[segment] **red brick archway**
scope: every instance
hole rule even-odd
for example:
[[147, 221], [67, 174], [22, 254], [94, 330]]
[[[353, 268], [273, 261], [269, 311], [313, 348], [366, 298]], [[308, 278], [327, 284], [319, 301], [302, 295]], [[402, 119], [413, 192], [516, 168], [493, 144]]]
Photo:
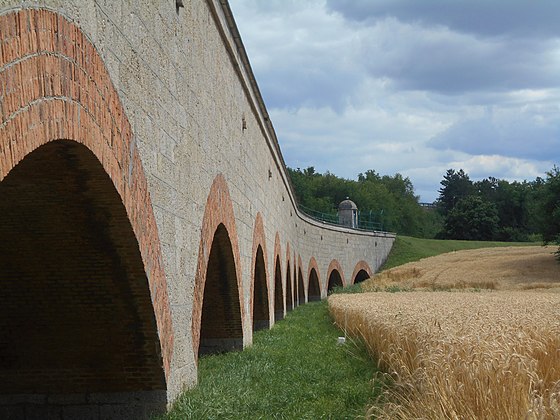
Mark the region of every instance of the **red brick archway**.
[[[234, 276], [235, 278], [237, 296], [231, 291], [233, 300], [237, 298], [237, 302], [225, 302], [239, 307], [239, 314], [235, 314], [235, 320], [229, 320], [235, 324], [240, 321], [241, 325], [233, 325], [233, 337], [228, 337], [239, 341], [239, 329], [244, 332], [243, 323], [245, 315], [238, 239], [232, 202], [224, 175], [218, 174], [214, 180], [208, 196], [202, 223], [201, 236], [195, 280], [192, 325], [193, 349], [197, 358], [200, 344], [204, 297], [210, 258], [214, 245], [220, 246], [221, 254], [226, 254], [221, 258], [226, 260], [225, 274], [230, 282]], [[216, 234], [220, 234], [220, 242], [215, 242]], [[228, 287], [233, 286], [229, 283]]]
[[270, 308], [271, 296], [269, 282], [267, 254], [266, 241], [262, 216], [260, 212], [258, 212], [255, 220], [255, 224], [253, 234], [253, 244], [252, 255], [253, 257], [250, 296], [250, 309], [252, 316], [254, 330], [266, 329], [270, 327]]
[[327, 271], [327, 291], [330, 292], [334, 287], [338, 286], [342, 286], [342, 287], [346, 286], [346, 282], [342, 268], [338, 260], [333, 259], [329, 265]]
[[49, 11], [28, 9], [0, 16], [0, 23], [3, 49], [0, 58], [1, 77], [10, 85], [1, 98], [2, 122], [0, 129], [0, 182], [21, 161], [30, 153], [42, 145], [58, 139], [70, 139], [82, 144], [94, 154], [111, 180], [122, 201], [139, 245], [142, 258], [148, 277], [162, 350], [165, 371], [168, 376], [173, 348], [173, 336], [165, 276], [163, 270], [157, 228], [153, 214], [147, 183], [138, 153], [134, 146], [131, 128], [103, 62], [92, 45], [78, 28], [63, 17]]
[[297, 260], [298, 264], [297, 269], [297, 303], [298, 305], [302, 305], [306, 303], [305, 284], [304, 285], [303, 271], [303, 267], [302, 260], [300, 255], [298, 255], [298, 259]]
[[[62, 140], [47, 143], [26, 156], [0, 183], [0, 213], [3, 219], [0, 225], [0, 328], [0, 394], [35, 394], [35, 400], [26, 401], [26, 405], [39, 405], [37, 395], [70, 394], [74, 395], [143, 392], [160, 395], [161, 409], [165, 408], [165, 380], [155, 319], [147, 279], [138, 244], [121, 199], [97, 158], [84, 146], [74, 141]], [[123, 399], [113, 396], [120, 406], [128, 403]], [[34, 410], [48, 410], [48, 407], [35, 407]], [[54, 412], [62, 410], [55, 403]]]
[[363, 281], [373, 275], [373, 272], [370, 267], [368, 263], [362, 260], [357, 263], [354, 269], [352, 276], [352, 284]]
[[291, 256], [290, 244], [287, 242], [286, 249], [286, 263], [285, 290], [286, 308], [286, 312], [292, 311], [295, 307], [294, 302], [294, 291], [295, 287], [294, 286], [293, 273], [291, 269], [292, 265], [291, 264], [292, 259]]
[[321, 300], [322, 293], [321, 290], [321, 284], [319, 271], [317, 262], [315, 258], [311, 257], [308, 268], [307, 283], [307, 298], [308, 302]]
[[[0, 77], [3, 89], [0, 99], [0, 183], [22, 183], [26, 177], [37, 186], [61, 179], [57, 169], [85, 179], [67, 179], [69, 185], [75, 182], [89, 185], [90, 190], [71, 193], [71, 185], [59, 190], [70, 200], [81, 200], [92, 233], [96, 228], [106, 229], [104, 243], [116, 252], [110, 257], [112, 266], [118, 268], [125, 278], [135, 277], [138, 283], [114, 282], [115, 287], [144, 287], [148, 298], [140, 310], [133, 301], [122, 301], [132, 314], [136, 311], [150, 312], [154, 319], [155, 339], [159, 348], [164, 377], [169, 378], [174, 338], [158, 232], [147, 183], [130, 124], [103, 61], [93, 46], [77, 26], [58, 14], [46, 10], [28, 9], [0, 15], [0, 43], [2, 47], [0, 57]], [[122, 244], [117, 246], [118, 238], [109, 232], [123, 228]], [[126, 262], [135, 252], [138, 256], [139, 265]], [[61, 211], [78, 204], [58, 202]], [[131, 320], [131, 325], [140, 335], [142, 327]], [[105, 388], [106, 393], [121, 390], [119, 384], [113, 389]], [[58, 392], [67, 392], [61, 383], [56, 385]], [[102, 220], [108, 214], [113, 218], [111, 222]], [[130, 250], [121, 248], [125, 241]], [[28, 331], [19, 331], [23, 338]], [[66, 241], [60, 238], [57, 246]], [[90, 390], [100, 391], [92, 385]], [[81, 392], [78, 386], [72, 391]], [[66, 225], [70, 234], [72, 226]]]
[[273, 303], [275, 317], [275, 321], [283, 319], [285, 311], [285, 305], [284, 290], [282, 276], [281, 250], [280, 237], [278, 231], [275, 235], [274, 252], [274, 305]]

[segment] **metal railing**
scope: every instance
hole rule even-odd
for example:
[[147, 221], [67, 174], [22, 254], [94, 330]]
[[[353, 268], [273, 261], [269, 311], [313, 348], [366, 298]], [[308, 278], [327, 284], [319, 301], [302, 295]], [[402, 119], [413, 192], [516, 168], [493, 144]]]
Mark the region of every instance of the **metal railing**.
[[[339, 223], [338, 214], [332, 213], [324, 213], [301, 205], [297, 205], [300, 211], [309, 217], [320, 222], [336, 226], [339, 226], [350, 227]], [[358, 225], [356, 229], [370, 231], [383, 231], [383, 223], [372, 220], [374, 216], [373, 211], [363, 212], [358, 210]], [[383, 209], [380, 214], [383, 214]]]

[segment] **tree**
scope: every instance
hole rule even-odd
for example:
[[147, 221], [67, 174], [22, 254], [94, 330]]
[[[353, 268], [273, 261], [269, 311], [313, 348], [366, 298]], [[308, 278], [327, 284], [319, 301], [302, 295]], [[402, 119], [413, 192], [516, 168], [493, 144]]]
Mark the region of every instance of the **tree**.
[[[547, 178], [540, 191], [540, 201], [541, 223], [544, 244], [553, 243], [560, 245], [560, 168], [554, 166], [552, 170], [547, 173]], [[556, 254], [560, 260], [560, 247]]]
[[443, 186], [439, 190], [438, 206], [444, 217], [448, 215], [451, 210], [455, 207], [460, 200], [474, 193], [474, 186], [468, 175], [461, 168], [458, 172], [452, 169], [448, 169], [443, 179], [440, 183]]
[[460, 199], [446, 217], [444, 227], [444, 233], [447, 239], [480, 240], [489, 240], [493, 239], [498, 227], [499, 218], [497, 209], [494, 204], [485, 201], [480, 197], [476, 195], [471, 195], [464, 198]]
[[[322, 174], [315, 171], [314, 167], [309, 167], [303, 170], [299, 169], [295, 170], [288, 168], [299, 204], [307, 208], [306, 211], [311, 212], [315, 211], [328, 214], [335, 218], [339, 203], [347, 197], [351, 198], [356, 204], [361, 213], [361, 220], [382, 224], [382, 229], [396, 232], [402, 234], [417, 236], [434, 235], [434, 225], [440, 220], [429, 217], [428, 213], [420, 207], [413, 185], [410, 179], [399, 174], [392, 176], [381, 176], [371, 169], [359, 174], [357, 181], [340, 178], [329, 172]], [[431, 227], [426, 229], [426, 224]]]
[[533, 188], [533, 184], [526, 182], [510, 182], [491, 177], [481, 181], [475, 182], [474, 186], [477, 193], [482, 199], [495, 205], [498, 212], [499, 220], [499, 225], [498, 230], [494, 239], [502, 241], [524, 241], [528, 240], [528, 235], [535, 232], [531, 230], [529, 201]]

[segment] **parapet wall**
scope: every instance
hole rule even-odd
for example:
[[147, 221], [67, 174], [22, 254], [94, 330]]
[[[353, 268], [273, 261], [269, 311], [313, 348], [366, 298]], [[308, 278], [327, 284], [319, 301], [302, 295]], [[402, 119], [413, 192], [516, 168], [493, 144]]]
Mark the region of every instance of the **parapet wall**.
[[[2, 75], [30, 54], [40, 57], [31, 74], [21, 76], [20, 89], [37, 82], [41, 93], [3, 117], [3, 127], [37, 103], [78, 103], [82, 111], [53, 110], [51, 114], [30, 114], [30, 120], [45, 118], [52, 120], [35, 143], [29, 142], [17, 154], [13, 145], [32, 134], [18, 127], [12, 137], [0, 133], [0, 182], [14, 166], [42, 144], [63, 138], [84, 144], [99, 159], [121, 197], [139, 244], [153, 304], [164, 364], [168, 401], [173, 401], [180, 391], [197, 383], [197, 344], [200, 339], [205, 284], [217, 230], [225, 227], [229, 240], [223, 239], [226, 256], [217, 254], [217, 261], [231, 254], [232, 270], [223, 273], [237, 278], [241, 340], [245, 346], [252, 344], [255, 272], [264, 273], [270, 308], [269, 325], [275, 324], [275, 275], [279, 261], [283, 299], [280, 312], [287, 312], [289, 300], [297, 302], [298, 272], [303, 274], [304, 294], [307, 298], [312, 271], [319, 281], [321, 297], [326, 297], [329, 272], [338, 271], [345, 285], [351, 284], [360, 270], [373, 274], [386, 259], [394, 240], [394, 234], [366, 232], [325, 225], [299, 213], [278, 144], [226, 0], [184, 0], [184, 7], [177, 7], [175, 0], [143, 1], [46, 0], [30, 1], [0, 0], [2, 26]], [[43, 64], [54, 55], [73, 66], [68, 75], [85, 68], [83, 81], [59, 82], [61, 93], [47, 95], [47, 86], [62, 69], [56, 64], [47, 68]], [[13, 87], [6, 77], [2, 81], [2, 100]], [[95, 110], [104, 102], [109, 103], [106, 115]], [[262, 265], [254, 263], [260, 246]], [[23, 51], [7, 60], [16, 47]], [[86, 126], [85, 117], [92, 119], [91, 126]], [[62, 80], [70, 81], [74, 76], [65, 75]], [[70, 31], [74, 38], [62, 38]], [[29, 43], [29, 52], [20, 49]], [[285, 296], [288, 287], [294, 296]], [[145, 188], [134, 192], [145, 181]]]

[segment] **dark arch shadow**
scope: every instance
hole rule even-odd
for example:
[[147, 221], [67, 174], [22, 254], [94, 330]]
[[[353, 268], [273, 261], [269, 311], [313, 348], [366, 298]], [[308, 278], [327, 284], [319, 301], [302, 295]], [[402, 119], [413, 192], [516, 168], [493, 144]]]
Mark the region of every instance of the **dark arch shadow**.
[[202, 309], [199, 355], [221, 353], [233, 350], [241, 350], [243, 346], [243, 333], [236, 270], [232, 247], [228, 232], [223, 223], [217, 226], [213, 239], [207, 268]]
[[[0, 183], [0, 288], [0, 394], [20, 394], [35, 395], [34, 406], [42, 399], [38, 396], [71, 394], [79, 401], [81, 395], [105, 395], [116, 407], [130, 404], [130, 398], [140, 398], [150, 402], [156, 410], [165, 410], [166, 387], [158, 335], [148, 282], [137, 241], [123, 203], [111, 180], [93, 153], [83, 145], [72, 141], [60, 140], [45, 144], [26, 156]], [[52, 416], [62, 409], [54, 402], [47, 407]], [[122, 412], [135, 416], [134, 408]], [[40, 418], [40, 408], [34, 407], [34, 411]]]
[[354, 284], [362, 282], [370, 278], [370, 277], [366, 270], [362, 269], [363, 270], [359, 270], [354, 279]]
[[309, 279], [308, 294], [308, 302], [317, 301], [321, 301], [321, 294], [318, 276], [315, 268], [311, 268]]
[[286, 311], [292, 311], [294, 308], [294, 304], [292, 288], [292, 279], [290, 263], [288, 260], [287, 264], [286, 277]]
[[254, 281], [253, 319], [253, 331], [270, 328], [269, 307], [268, 290], [266, 278], [265, 264], [262, 247], [258, 245], [255, 262]]
[[330, 274], [328, 281], [328, 294], [332, 293], [335, 287], [342, 287], [343, 283], [342, 278], [338, 270], [334, 269], [333, 269]]
[[303, 276], [302, 272], [300, 267], [300, 269], [298, 269], [298, 285], [297, 289], [298, 293], [298, 305], [302, 305], [305, 304], [305, 294]]
[[278, 255], [275, 264], [275, 296], [274, 300], [275, 304], [274, 303], [275, 313], [275, 321], [278, 321], [284, 318], [284, 304], [282, 282], [282, 276], [281, 272], [280, 259]]

